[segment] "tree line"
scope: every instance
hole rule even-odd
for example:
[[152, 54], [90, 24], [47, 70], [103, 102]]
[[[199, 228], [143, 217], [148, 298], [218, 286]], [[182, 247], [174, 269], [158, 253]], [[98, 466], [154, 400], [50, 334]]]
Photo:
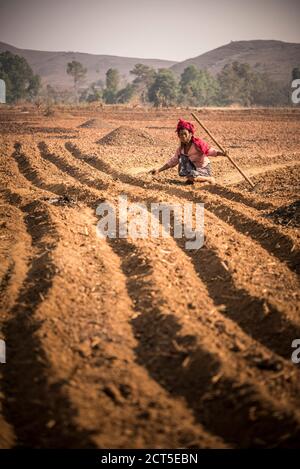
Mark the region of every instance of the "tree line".
[[291, 81], [300, 77], [300, 68], [296, 67], [291, 72], [291, 80], [285, 84], [274, 81], [265, 73], [258, 72], [248, 64], [236, 61], [226, 64], [218, 74], [214, 76], [204, 69], [200, 69], [193, 65], [186, 67], [180, 76], [176, 76], [172, 70], [167, 68], [155, 69], [143, 64], [136, 64], [130, 73], [133, 77], [133, 81], [124, 84], [118, 70], [113, 68], [107, 69], [105, 83], [101, 80], [96, 81], [84, 87], [87, 71], [79, 61], [68, 62], [65, 72], [72, 77], [74, 86], [73, 93], [69, 91], [59, 91], [49, 84], [42, 88], [40, 77], [34, 73], [24, 58], [7, 52], [0, 54], [0, 77], [6, 82], [7, 102], [12, 103], [22, 99], [33, 101], [40, 99], [49, 103], [68, 102], [100, 102], [108, 104], [128, 103], [134, 101], [146, 105], [153, 105], [157, 107], [176, 106], [226, 106], [230, 105], [251, 106], [256, 105], [267, 106], [290, 105], [291, 87]]

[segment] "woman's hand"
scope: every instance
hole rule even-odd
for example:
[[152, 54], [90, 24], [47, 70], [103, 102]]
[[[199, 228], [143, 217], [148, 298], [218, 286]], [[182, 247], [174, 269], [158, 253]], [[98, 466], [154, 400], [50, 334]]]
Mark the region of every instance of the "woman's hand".
[[169, 165], [167, 163], [162, 166], [163, 167], [158, 168], [154, 168], [148, 172], [151, 173], [149, 174], [155, 175], [159, 173], [168, 169], [169, 169]]

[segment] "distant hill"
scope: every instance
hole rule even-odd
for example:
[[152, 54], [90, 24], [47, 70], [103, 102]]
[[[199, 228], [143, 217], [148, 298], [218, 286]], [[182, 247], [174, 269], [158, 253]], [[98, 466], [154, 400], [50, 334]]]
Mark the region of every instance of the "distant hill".
[[253, 40], [249, 41], [234, 41], [193, 58], [174, 64], [171, 68], [176, 74], [180, 75], [186, 67], [193, 64], [197, 67], [202, 69], [206, 68], [211, 73], [215, 75], [222, 69], [225, 64], [236, 61], [247, 63], [254, 67], [258, 72], [267, 72], [273, 80], [281, 82], [286, 82], [290, 79], [292, 69], [297, 66], [300, 67], [300, 44], [296, 43], [290, 43], [274, 40]]
[[69, 88], [73, 85], [72, 78], [66, 74], [67, 63], [75, 59], [80, 62], [88, 69], [85, 85], [100, 79], [105, 81], [105, 73], [110, 68], [117, 68], [123, 80], [130, 81], [134, 78], [129, 73], [137, 62], [156, 68], [170, 68], [179, 76], [187, 66], [193, 64], [199, 68], [206, 69], [215, 75], [222, 69], [225, 64], [236, 61], [248, 63], [260, 72], [267, 72], [274, 81], [286, 82], [290, 79], [292, 69], [300, 66], [300, 43], [290, 43], [274, 40], [252, 40], [250, 41], [234, 41], [193, 58], [180, 62], [156, 59], [149, 59], [133, 58], [73, 52], [53, 52], [24, 49], [20, 49], [0, 41], [0, 53], [7, 50], [15, 54], [25, 57], [34, 72], [41, 76], [43, 83], [49, 83], [58, 88]]
[[128, 81], [134, 78], [129, 72], [132, 70], [135, 64], [140, 63], [150, 66], [156, 69], [161, 68], [168, 68], [177, 62], [173, 61], [152, 59], [130, 58], [106, 55], [97, 55], [85, 53], [73, 52], [54, 52], [25, 49], [20, 49], [0, 41], [0, 52], [9, 51], [25, 58], [35, 73], [39, 74], [45, 84], [49, 83], [54, 86], [62, 89], [71, 87], [73, 82], [71, 77], [66, 74], [67, 63], [73, 60], [81, 62], [83, 66], [87, 68], [87, 75], [86, 84], [96, 81], [100, 79], [104, 81], [106, 72], [109, 68], [117, 68], [122, 78]]

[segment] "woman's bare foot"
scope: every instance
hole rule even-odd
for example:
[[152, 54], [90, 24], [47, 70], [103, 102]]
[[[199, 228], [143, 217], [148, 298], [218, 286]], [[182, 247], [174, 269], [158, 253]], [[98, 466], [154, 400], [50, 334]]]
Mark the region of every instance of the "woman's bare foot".
[[208, 182], [210, 183], [208, 184], [214, 185], [216, 182], [215, 178], [212, 176], [211, 176]]

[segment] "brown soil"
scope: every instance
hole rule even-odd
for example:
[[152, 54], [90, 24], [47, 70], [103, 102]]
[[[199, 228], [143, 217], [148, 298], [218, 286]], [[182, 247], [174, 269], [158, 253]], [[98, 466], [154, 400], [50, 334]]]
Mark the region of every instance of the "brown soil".
[[[299, 190], [300, 112], [284, 110], [211, 111], [199, 113], [204, 122], [227, 148], [231, 146], [231, 154], [257, 184], [255, 190], [249, 190], [224, 156], [212, 160], [217, 186], [184, 186], [175, 168], [153, 177], [146, 172], [151, 168], [163, 164], [176, 149], [175, 126], [179, 117], [190, 119], [189, 110], [148, 110], [106, 108], [98, 111], [74, 109], [71, 117], [62, 114], [53, 121], [39, 116], [37, 132], [23, 132], [38, 118], [34, 109], [23, 116], [18, 109], [1, 110], [0, 120], [13, 126], [11, 132], [2, 131], [0, 145], [0, 202], [1, 258], [0, 269], [1, 335], [7, 345], [7, 363], [0, 365], [0, 447], [69, 448], [247, 448], [300, 447], [300, 368], [291, 362], [291, 340], [300, 337], [299, 294], [299, 233], [295, 221]], [[161, 238], [130, 239], [100, 239], [96, 233], [96, 206], [102, 201], [116, 202], [120, 194], [126, 194], [129, 202], [166, 202], [203, 202], [205, 207], [205, 245], [197, 251], [185, 250], [185, 239]], [[84, 119], [100, 119], [117, 129], [107, 136], [107, 130], [90, 128], [74, 131]], [[58, 129], [68, 129], [70, 134], [56, 134]], [[149, 134], [139, 130], [147, 127]]]
[[298, 200], [286, 206], [280, 207], [265, 215], [269, 218], [272, 218], [277, 224], [300, 228], [300, 201]]
[[103, 137], [96, 143], [103, 145], [115, 145], [119, 146], [130, 145], [140, 146], [147, 145], [154, 145], [163, 144], [159, 140], [152, 137], [148, 132], [135, 129], [130, 127], [125, 126], [121, 126], [114, 130]]

